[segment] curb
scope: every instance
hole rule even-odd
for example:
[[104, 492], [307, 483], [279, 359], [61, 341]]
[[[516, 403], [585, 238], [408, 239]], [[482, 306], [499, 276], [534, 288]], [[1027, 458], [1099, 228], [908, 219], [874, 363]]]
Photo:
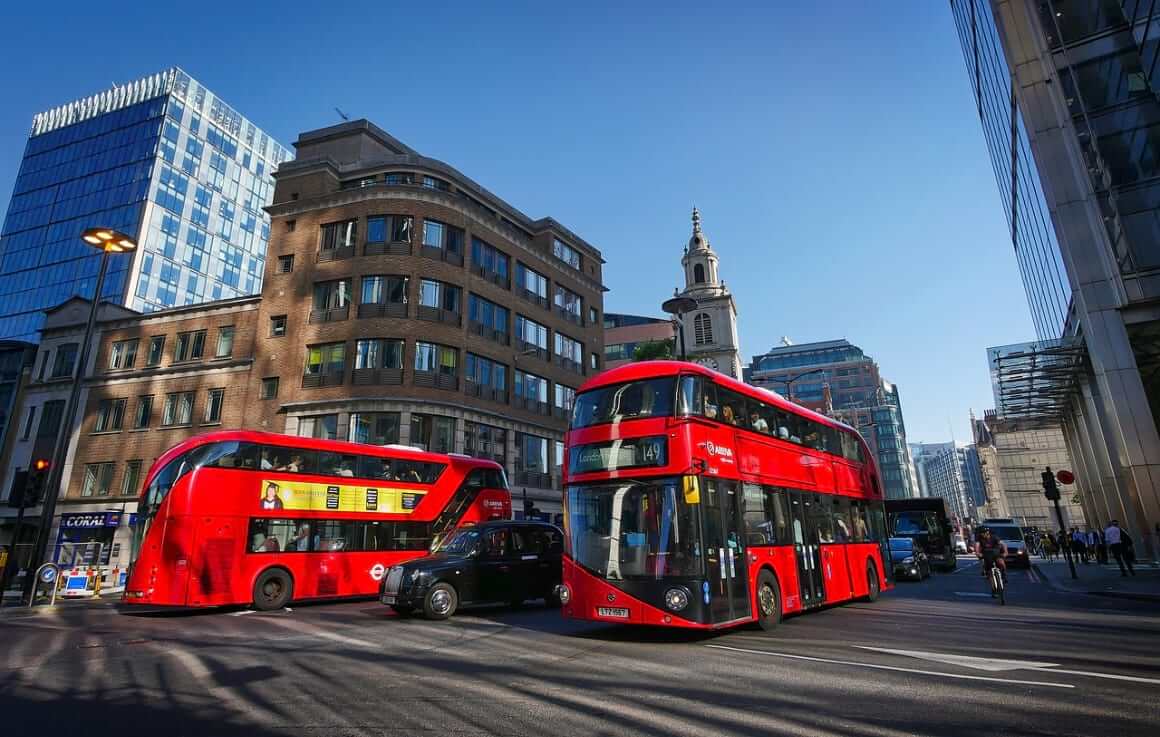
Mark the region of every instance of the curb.
[[1132, 592], [1112, 590], [1088, 590], [1084, 588], [1074, 588], [1057, 583], [1044, 573], [1038, 564], [1033, 562], [1032, 566], [1043, 582], [1051, 589], [1056, 592], [1097, 596], [1109, 598], [1129, 599], [1156, 603], [1160, 603], [1160, 594], [1155, 594], [1143, 592]]

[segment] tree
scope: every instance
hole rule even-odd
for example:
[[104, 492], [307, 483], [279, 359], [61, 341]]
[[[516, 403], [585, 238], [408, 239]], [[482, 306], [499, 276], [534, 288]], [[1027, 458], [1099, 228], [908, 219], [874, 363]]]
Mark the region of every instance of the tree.
[[674, 344], [672, 339], [651, 341], [638, 344], [634, 350], [633, 357], [633, 361], [637, 362], [650, 360], [669, 359], [673, 358], [673, 352]]

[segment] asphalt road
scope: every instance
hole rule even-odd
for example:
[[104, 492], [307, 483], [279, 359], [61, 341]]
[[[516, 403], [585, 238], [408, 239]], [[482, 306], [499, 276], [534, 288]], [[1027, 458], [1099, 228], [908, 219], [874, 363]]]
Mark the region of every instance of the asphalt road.
[[108, 606], [78, 606], [37, 614], [0, 612], [0, 722], [6, 734], [215, 735], [591, 735], [1081, 735], [1156, 735], [1160, 717], [1160, 605], [1053, 591], [1033, 574], [1012, 572], [1009, 605], [1000, 607], [986, 595], [984, 581], [974, 566], [920, 583], [903, 583], [875, 604], [855, 603], [786, 620], [774, 634], [748, 629], [705, 635], [568, 622], [544, 608], [468, 610], [445, 624], [398, 618], [372, 601], [300, 606], [270, 614], [239, 610], [164, 616], [127, 616]]

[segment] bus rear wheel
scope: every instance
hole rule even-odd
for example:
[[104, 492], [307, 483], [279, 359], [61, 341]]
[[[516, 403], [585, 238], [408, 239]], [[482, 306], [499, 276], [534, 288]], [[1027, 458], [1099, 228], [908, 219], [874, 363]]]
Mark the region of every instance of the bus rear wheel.
[[873, 602], [878, 599], [880, 591], [880, 584], [875, 564], [871, 561], [867, 566], [867, 593], [864, 601]]
[[758, 576], [756, 592], [758, 617], [757, 622], [761, 629], [768, 631], [775, 629], [781, 621], [781, 607], [777, 579], [767, 570], [763, 570]]
[[255, 582], [253, 593], [253, 607], [260, 611], [269, 611], [283, 608], [291, 599], [293, 592], [293, 582], [288, 572], [282, 569], [273, 568], [263, 572]]

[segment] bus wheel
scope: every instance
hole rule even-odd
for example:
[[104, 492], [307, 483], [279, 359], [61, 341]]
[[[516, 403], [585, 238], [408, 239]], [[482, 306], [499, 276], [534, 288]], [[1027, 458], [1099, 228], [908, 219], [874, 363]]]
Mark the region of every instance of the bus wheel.
[[426, 618], [436, 620], [444, 620], [451, 616], [457, 608], [458, 598], [455, 589], [447, 583], [437, 583], [430, 590], [424, 599], [423, 607]]
[[781, 621], [781, 609], [776, 578], [767, 570], [763, 570], [758, 576], [756, 592], [758, 615], [757, 622], [761, 629], [768, 631], [775, 629]]
[[253, 593], [253, 605], [256, 610], [263, 611], [269, 611], [283, 608], [291, 599], [293, 591], [293, 582], [288, 572], [278, 568], [272, 568], [262, 573], [255, 583]]
[[878, 599], [880, 591], [880, 584], [875, 564], [871, 561], [867, 566], [867, 584], [868, 592], [864, 599], [872, 603]]

